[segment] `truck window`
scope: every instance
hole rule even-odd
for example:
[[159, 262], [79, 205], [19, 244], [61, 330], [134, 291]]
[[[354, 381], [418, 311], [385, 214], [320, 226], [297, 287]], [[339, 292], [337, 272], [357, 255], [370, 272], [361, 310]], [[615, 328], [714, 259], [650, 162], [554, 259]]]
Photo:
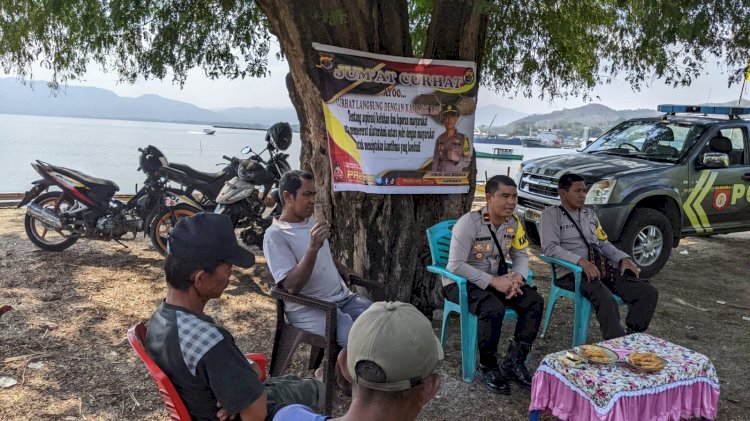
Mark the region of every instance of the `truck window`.
[[693, 144], [701, 136], [705, 129], [703, 125], [658, 121], [630, 121], [621, 124], [608, 132], [586, 149], [586, 152], [598, 152], [615, 155], [627, 156], [664, 161], [677, 161]]
[[721, 135], [730, 139], [732, 144], [732, 150], [729, 154], [729, 166], [738, 165], [746, 165], [745, 156], [745, 130], [742, 128], [736, 127], [738, 128], [728, 128], [720, 130]]

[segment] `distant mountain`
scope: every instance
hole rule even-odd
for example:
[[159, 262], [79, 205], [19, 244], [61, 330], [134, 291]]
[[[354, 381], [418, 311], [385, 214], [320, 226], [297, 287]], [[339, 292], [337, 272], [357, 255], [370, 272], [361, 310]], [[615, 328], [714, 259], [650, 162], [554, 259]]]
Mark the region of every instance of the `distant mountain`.
[[624, 110], [614, 110], [606, 106], [599, 104], [588, 104], [584, 106], [570, 109], [565, 109], [546, 114], [536, 114], [519, 119], [507, 125], [503, 130], [509, 132], [518, 127], [532, 125], [539, 129], [554, 129], [564, 125], [577, 124], [584, 126], [596, 127], [601, 126], [611, 126], [618, 122], [632, 118], [657, 116], [663, 114], [654, 110], [648, 109]]
[[229, 121], [238, 122], [250, 122], [270, 125], [279, 121], [285, 121], [296, 125], [297, 119], [296, 111], [292, 108], [269, 108], [253, 107], [249, 108], [241, 107], [236, 108], [220, 109], [213, 110]]
[[189, 103], [164, 98], [157, 95], [143, 95], [136, 98], [122, 97], [109, 90], [91, 87], [75, 86], [64, 87], [54, 96], [43, 82], [35, 81], [33, 90], [27, 85], [23, 85], [13, 78], [0, 78], [0, 113], [93, 118], [196, 123], [201, 124], [219, 124], [266, 127], [278, 121], [286, 121], [293, 125], [298, 124], [294, 108], [232, 108], [221, 110], [208, 110]]
[[[497, 105], [492, 104], [490, 105], [478, 107], [475, 112], [475, 126], [489, 126], [491, 122], [493, 127], [498, 127], [506, 125], [514, 121], [529, 115], [518, 111]], [[494, 123], [492, 121], [494, 117]]]

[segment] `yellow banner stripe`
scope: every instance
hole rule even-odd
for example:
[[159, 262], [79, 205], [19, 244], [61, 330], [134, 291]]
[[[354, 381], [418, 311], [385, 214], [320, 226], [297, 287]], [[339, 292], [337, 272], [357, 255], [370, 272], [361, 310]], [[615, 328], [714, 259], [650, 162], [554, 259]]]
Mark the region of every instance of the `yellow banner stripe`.
[[439, 92], [458, 94], [467, 92], [473, 88], [476, 84], [476, 81], [470, 84], [466, 85], [465, 85], [460, 88], [456, 89], [454, 88], [442, 88], [444, 89], [435, 88], [436, 91], [441, 91]]
[[[354, 82], [334, 95], [330, 100], [329, 98], [328, 104], [333, 103], [339, 98], [365, 82], [363, 79], [358, 81]], [[372, 68], [373, 71], [378, 71], [385, 67], [385, 63], [380, 63]]]
[[327, 104], [323, 101], [323, 108], [327, 129], [334, 142], [343, 150], [351, 156], [361, 167], [362, 163], [360, 152], [357, 147], [356, 143], [346, 131], [341, 123], [331, 112]]

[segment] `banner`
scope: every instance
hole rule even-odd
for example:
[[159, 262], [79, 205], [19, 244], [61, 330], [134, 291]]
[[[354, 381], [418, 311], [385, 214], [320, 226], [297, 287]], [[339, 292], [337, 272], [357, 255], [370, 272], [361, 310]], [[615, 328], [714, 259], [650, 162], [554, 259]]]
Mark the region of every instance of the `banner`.
[[313, 47], [318, 53], [317, 77], [325, 118], [334, 191], [358, 191], [381, 194], [447, 194], [468, 192], [468, 171], [473, 153], [474, 116], [478, 88], [475, 62], [417, 59], [373, 54], [314, 43]]

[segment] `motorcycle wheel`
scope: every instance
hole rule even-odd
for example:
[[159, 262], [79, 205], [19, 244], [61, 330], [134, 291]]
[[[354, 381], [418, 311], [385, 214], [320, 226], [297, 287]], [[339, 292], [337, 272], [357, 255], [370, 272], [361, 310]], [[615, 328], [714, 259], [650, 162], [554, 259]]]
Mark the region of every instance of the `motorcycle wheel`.
[[[59, 252], [68, 248], [74, 244], [79, 238], [72, 233], [61, 230], [57, 230], [26, 214], [24, 221], [24, 225], [27, 235], [31, 242], [41, 249], [47, 251]], [[43, 208], [53, 210], [59, 201], [59, 210], [68, 210], [74, 205], [73, 201], [66, 197], [63, 197], [63, 192], [53, 191], [42, 194], [35, 199], [33, 203]]]
[[191, 216], [199, 212], [199, 211], [190, 206], [184, 205], [179, 205], [170, 209], [163, 209], [153, 220], [149, 228], [149, 235], [153, 246], [161, 255], [166, 255], [168, 236], [174, 226], [180, 218]]

